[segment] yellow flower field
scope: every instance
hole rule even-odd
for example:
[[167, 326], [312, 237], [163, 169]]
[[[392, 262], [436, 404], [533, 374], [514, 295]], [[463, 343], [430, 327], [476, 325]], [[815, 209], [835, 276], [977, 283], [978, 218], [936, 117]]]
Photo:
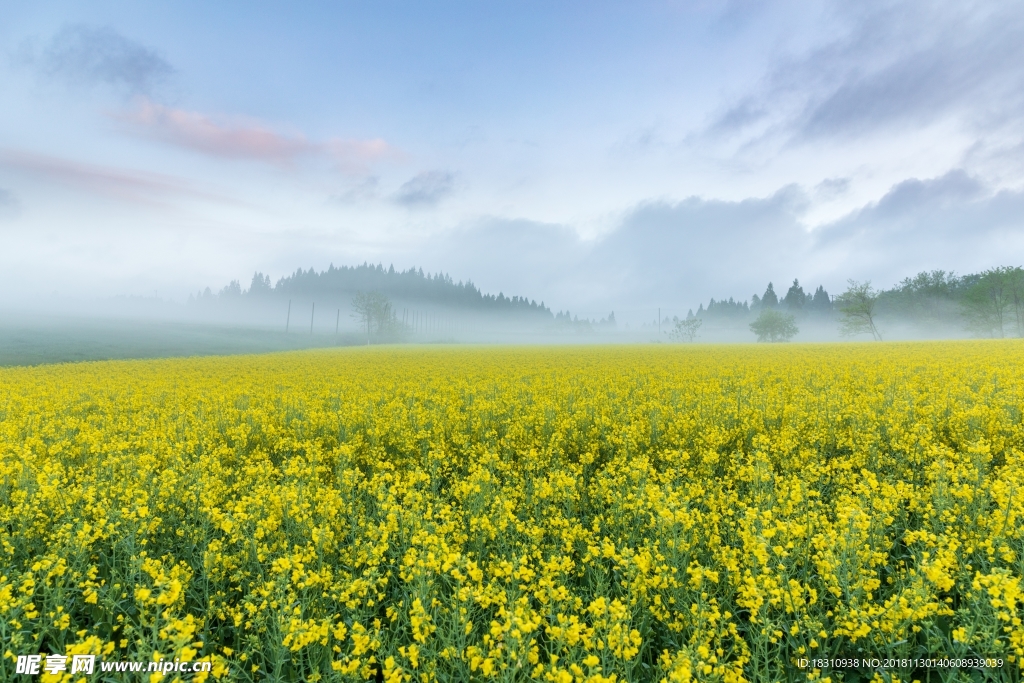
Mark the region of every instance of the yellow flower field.
[[[0, 637], [4, 680], [29, 680], [13, 672], [17, 654], [88, 652], [121, 659], [213, 657], [213, 676], [227, 680], [546, 681], [560, 682], [845, 680], [1019, 678], [1024, 646], [1024, 344], [1011, 341], [913, 344], [667, 347], [348, 349], [238, 357], [92, 363], [0, 370]], [[1002, 658], [1003, 668], [940, 670], [900, 660], [977, 657]], [[831, 657], [888, 659], [873, 671], [800, 665]]]

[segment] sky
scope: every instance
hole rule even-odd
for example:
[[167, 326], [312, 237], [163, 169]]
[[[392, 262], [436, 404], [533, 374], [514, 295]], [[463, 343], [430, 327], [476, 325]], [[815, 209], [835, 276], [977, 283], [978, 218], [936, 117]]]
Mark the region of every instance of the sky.
[[521, 295], [584, 315], [646, 316], [652, 307], [683, 311], [713, 297], [745, 299], [771, 281], [784, 292], [792, 280], [838, 293], [850, 278], [888, 287], [924, 269], [963, 272], [1024, 263], [1024, 4], [1001, 2], [656, 1], [616, 2], [358, 2], [3, 2], [0, 45], [0, 303], [25, 301], [39, 294], [76, 297], [149, 296], [183, 301], [192, 292], [265, 273], [275, 280], [296, 270], [367, 262], [445, 272], [489, 292]]

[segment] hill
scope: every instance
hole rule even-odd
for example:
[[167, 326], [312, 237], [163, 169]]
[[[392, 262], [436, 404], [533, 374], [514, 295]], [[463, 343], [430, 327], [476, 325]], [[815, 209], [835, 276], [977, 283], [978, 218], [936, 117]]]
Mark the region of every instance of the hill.
[[429, 274], [420, 269], [411, 268], [405, 271], [365, 263], [358, 266], [332, 266], [321, 272], [298, 269], [292, 275], [281, 278], [272, 286], [269, 276], [256, 272], [248, 289], [243, 290], [239, 281], [233, 281], [216, 295], [208, 288], [189, 300], [195, 302], [228, 301], [244, 299], [252, 301], [282, 299], [337, 301], [349, 298], [358, 292], [377, 292], [403, 304], [481, 312], [526, 314], [553, 320], [555, 315], [544, 304], [518, 295], [507, 298], [501, 291], [496, 295], [483, 293], [470, 281], [455, 281], [450, 275], [443, 273]]

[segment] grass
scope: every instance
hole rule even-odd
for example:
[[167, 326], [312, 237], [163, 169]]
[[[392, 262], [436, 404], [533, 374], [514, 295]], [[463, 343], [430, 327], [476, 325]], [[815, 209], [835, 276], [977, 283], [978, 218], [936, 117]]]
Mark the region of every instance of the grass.
[[296, 331], [289, 333], [258, 328], [173, 322], [159, 322], [119, 319], [41, 318], [0, 320], [0, 366], [17, 366], [86, 361], [243, 354], [358, 344], [361, 340], [353, 334], [327, 335]]

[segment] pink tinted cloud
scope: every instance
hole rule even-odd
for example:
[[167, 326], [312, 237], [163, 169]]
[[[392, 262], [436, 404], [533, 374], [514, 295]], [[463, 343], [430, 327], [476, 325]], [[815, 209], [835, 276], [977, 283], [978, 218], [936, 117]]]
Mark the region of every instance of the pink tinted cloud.
[[373, 161], [398, 157], [397, 151], [382, 139], [356, 140], [333, 139], [323, 142], [310, 140], [302, 134], [284, 134], [258, 122], [237, 120], [229, 121], [216, 120], [202, 113], [164, 106], [145, 98], [138, 98], [134, 110], [115, 116], [137, 133], [211, 156], [224, 158], [262, 161], [282, 165], [292, 165], [303, 157], [324, 156], [332, 159], [344, 170], [360, 168]]
[[342, 171], [362, 172], [370, 162], [388, 160], [400, 160], [405, 156], [397, 149], [381, 139], [359, 140], [333, 138], [324, 144], [324, 149], [332, 158]]
[[41, 178], [111, 198], [135, 203], [163, 205], [165, 200], [171, 197], [179, 197], [233, 204], [238, 204], [236, 200], [200, 190], [187, 182], [171, 176], [147, 172], [120, 169], [76, 162], [51, 156], [17, 150], [0, 149], [0, 167], [28, 173]]

